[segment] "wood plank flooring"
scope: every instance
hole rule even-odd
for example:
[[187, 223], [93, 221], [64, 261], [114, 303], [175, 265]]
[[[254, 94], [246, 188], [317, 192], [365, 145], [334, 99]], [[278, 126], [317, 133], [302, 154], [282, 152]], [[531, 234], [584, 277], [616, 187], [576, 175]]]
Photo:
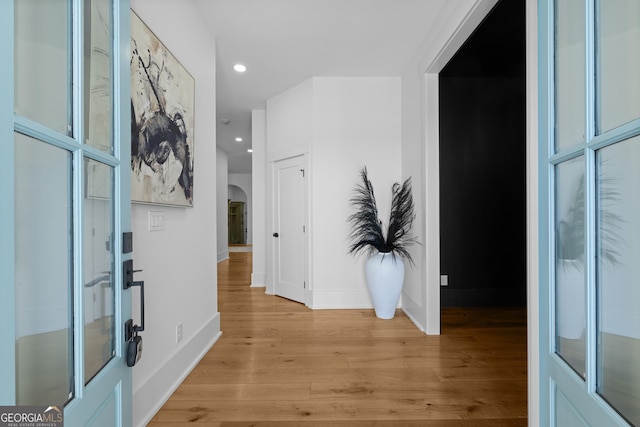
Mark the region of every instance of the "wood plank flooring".
[[219, 305], [223, 335], [152, 420], [150, 426], [163, 427], [195, 424], [218, 427], [292, 427], [343, 426], [347, 427], [438, 426], [444, 427], [465, 426], [527, 426], [526, 309], [443, 309], [442, 336], [426, 336], [399, 310], [393, 320], [378, 320], [372, 310], [311, 310], [303, 305], [274, 296], [265, 295], [264, 288], [250, 288], [251, 253], [230, 253], [231, 259], [218, 264]]

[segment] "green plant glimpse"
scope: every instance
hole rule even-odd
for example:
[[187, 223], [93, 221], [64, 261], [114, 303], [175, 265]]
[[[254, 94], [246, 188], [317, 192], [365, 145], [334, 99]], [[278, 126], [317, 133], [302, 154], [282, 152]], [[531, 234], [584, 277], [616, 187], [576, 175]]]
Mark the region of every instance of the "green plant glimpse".
[[397, 182], [392, 185], [392, 197], [389, 221], [386, 231], [382, 222], [379, 218], [373, 187], [368, 177], [366, 166], [359, 172], [363, 183], [357, 184], [350, 202], [356, 211], [347, 218], [352, 228], [349, 236], [350, 244], [348, 253], [356, 255], [363, 253], [371, 255], [377, 252], [384, 253], [390, 253], [405, 258], [413, 265], [413, 261], [408, 249], [410, 245], [417, 243], [417, 238], [411, 234], [411, 228], [415, 218], [414, 205], [412, 194], [411, 178], [407, 178], [402, 184]]

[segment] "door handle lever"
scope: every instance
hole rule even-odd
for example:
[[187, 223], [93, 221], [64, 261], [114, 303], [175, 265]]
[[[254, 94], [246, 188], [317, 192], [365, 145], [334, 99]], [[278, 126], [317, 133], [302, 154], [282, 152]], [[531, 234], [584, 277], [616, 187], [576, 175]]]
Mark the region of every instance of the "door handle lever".
[[133, 281], [133, 273], [143, 270], [133, 270], [133, 260], [128, 260], [123, 262], [123, 288], [128, 289], [135, 286], [140, 287], [140, 311], [141, 321], [140, 325], [134, 325], [132, 319], [126, 320], [124, 334], [126, 345], [126, 363], [128, 367], [133, 367], [140, 360], [142, 353], [142, 337], [137, 334], [145, 330], [144, 321], [145, 317], [144, 312], [144, 281]]
[[123, 262], [123, 288], [128, 289], [135, 286], [140, 287], [140, 305], [141, 325], [134, 325], [131, 332], [140, 332], [144, 331], [144, 281], [133, 281], [133, 273], [143, 271], [141, 270], [133, 270], [133, 260], [128, 260]]

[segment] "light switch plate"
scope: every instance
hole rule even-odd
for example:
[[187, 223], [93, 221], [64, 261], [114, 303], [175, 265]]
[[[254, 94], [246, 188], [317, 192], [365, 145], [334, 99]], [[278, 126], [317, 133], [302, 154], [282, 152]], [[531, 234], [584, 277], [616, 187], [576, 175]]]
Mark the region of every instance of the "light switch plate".
[[165, 228], [165, 222], [164, 211], [148, 211], [148, 231], [163, 231]]

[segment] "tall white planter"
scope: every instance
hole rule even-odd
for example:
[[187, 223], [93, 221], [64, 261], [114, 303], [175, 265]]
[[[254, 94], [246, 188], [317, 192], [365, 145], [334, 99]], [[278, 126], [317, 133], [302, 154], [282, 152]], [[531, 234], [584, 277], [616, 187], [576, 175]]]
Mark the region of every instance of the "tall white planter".
[[557, 314], [557, 332], [560, 337], [572, 339], [577, 339], [581, 337], [585, 331], [586, 317], [586, 308], [585, 295], [586, 291], [584, 281], [584, 269], [582, 265], [576, 261], [572, 260], [561, 260], [557, 267], [557, 278], [556, 282], [557, 290], [556, 296]]
[[404, 264], [402, 259], [389, 253], [379, 253], [370, 257], [365, 264], [365, 275], [367, 284], [377, 318], [390, 319], [394, 317], [396, 308], [402, 291], [404, 276]]

